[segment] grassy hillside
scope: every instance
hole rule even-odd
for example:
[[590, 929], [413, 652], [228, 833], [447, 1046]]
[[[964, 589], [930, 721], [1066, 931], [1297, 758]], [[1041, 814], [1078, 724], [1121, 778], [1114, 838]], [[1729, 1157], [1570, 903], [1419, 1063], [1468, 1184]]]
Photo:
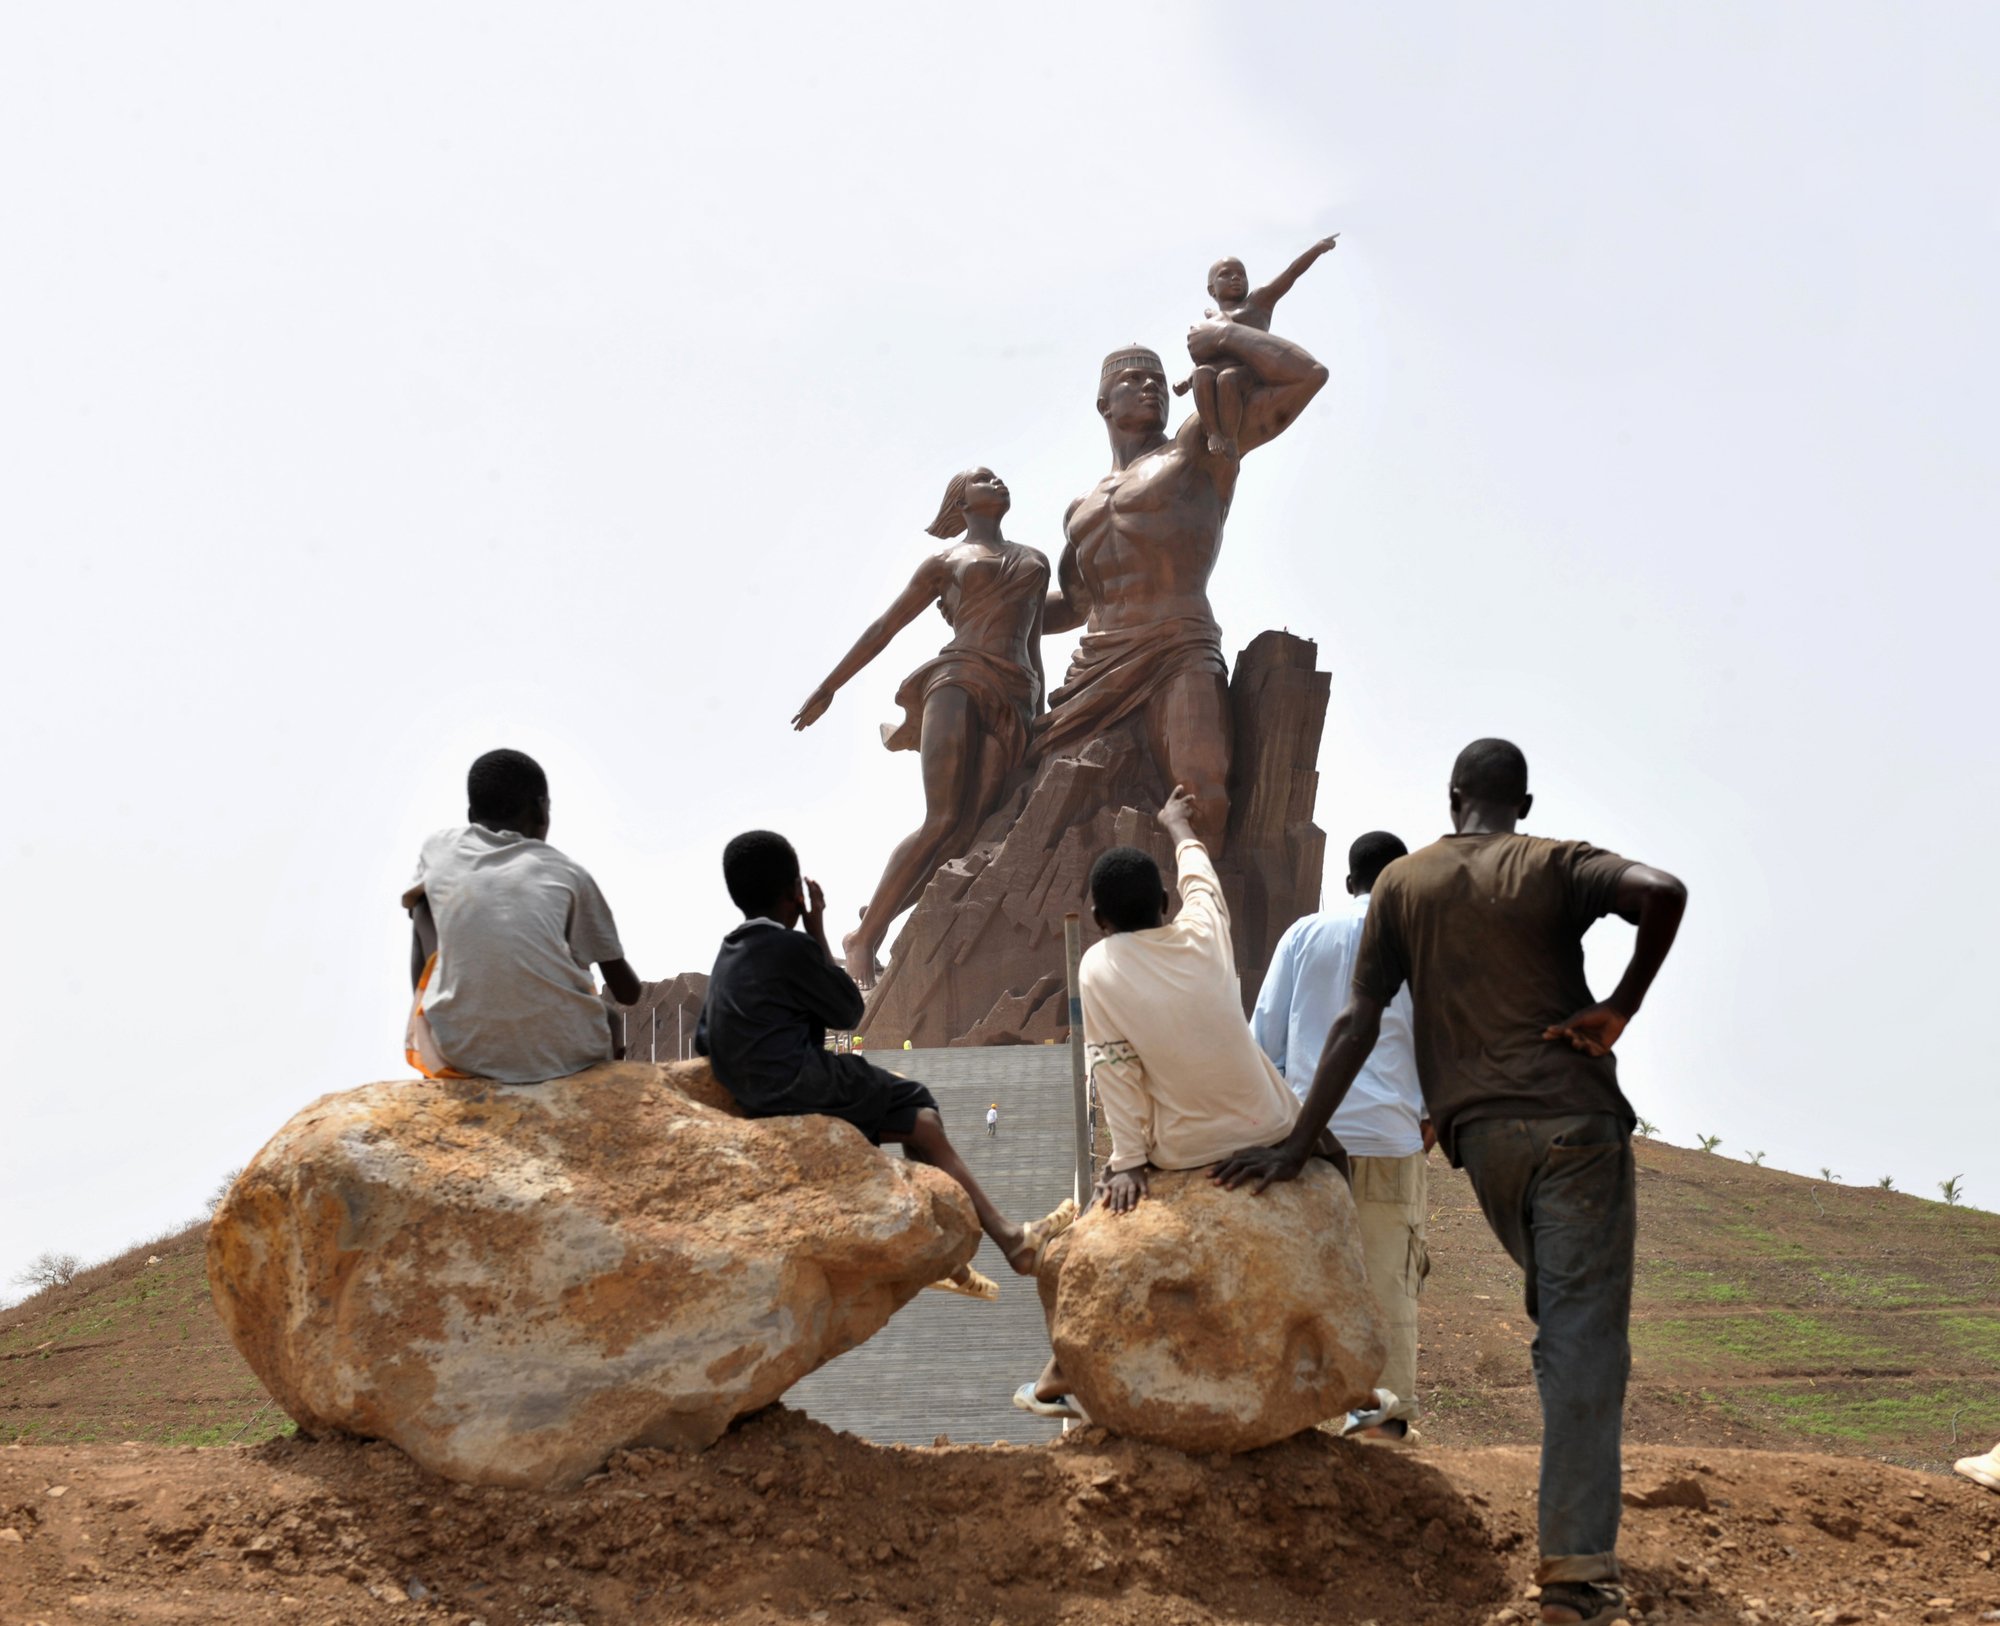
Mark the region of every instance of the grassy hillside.
[[[1830, 1185], [1712, 1155], [1640, 1141], [1641, 1258], [1635, 1301], [1630, 1437], [1647, 1443], [1776, 1446], [1864, 1454], [1929, 1468], [2000, 1438], [2000, 1216], [1868, 1188]], [[74, 1283], [0, 1312], [0, 1443], [107, 1440], [194, 1444], [260, 1440], [287, 1426], [220, 1332], [202, 1273], [205, 1227], [198, 1226], [88, 1271]], [[1427, 1436], [1444, 1445], [1532, 1441], [1539, 1428], [1516, 1271], [1488, 1234], [1466, 1181], [1436, 1161], [1433, 1168], [1430, 1286], [1425, 1302], [1421, 1372]], [[995, 1406], [1005, 1405], [1007, 1373], [998, 1373]]]
[[101, 1441], [201, 1445], [262, 1440], [291, 1427], [231, 1346], [213, 1309], [205, 1275], [206, 1224], [197, 1224], [176, 1235], [148, 1243], [81, 1274], [69, 1287], [50, 1289], [0, 1313], [0, 1443]]
[[[1876, 1189], [1830, 1184], [1651, 1141], [1639, 1141], [1640, 1253], [1633, 1316], [1634, 1373], [1628, 1421], [1632, 1438], [1657, 1443], [1722, 1443], [1853, 1452], [1931, 1468], [2000, 1439], [2000, 1216]], [[1463, 1176], [1436, 1169], [1433, 1179], [1432, 1258], [1422, 1370], [1433, 1435], [1457, 1444], [1533, 1439], [1537, 1418], [1516, 1271], [1493, 1244]]]

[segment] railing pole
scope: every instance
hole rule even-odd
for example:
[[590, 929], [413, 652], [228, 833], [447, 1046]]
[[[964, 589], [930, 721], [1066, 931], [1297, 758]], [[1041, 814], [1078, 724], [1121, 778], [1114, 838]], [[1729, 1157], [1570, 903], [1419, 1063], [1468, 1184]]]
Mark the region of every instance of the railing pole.
[[1076, 1159], [1074, 1196], [1079, 1208], [1086, 1203], [1093, 1184], [1093, 1146], [1089, 1112], [1079, 971], [1081, 950], [1080, 913], [1072, 911], [1064, 917], [1064, 937], [1069, 1019], [1069, 1045], [1071, 1060]]

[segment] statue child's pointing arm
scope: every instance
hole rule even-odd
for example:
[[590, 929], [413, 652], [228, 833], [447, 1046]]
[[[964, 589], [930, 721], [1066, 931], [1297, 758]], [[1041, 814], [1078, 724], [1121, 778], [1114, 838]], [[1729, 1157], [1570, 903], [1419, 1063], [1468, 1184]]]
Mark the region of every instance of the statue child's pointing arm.
[[1335, 233], [1319, 241], [1298, 257], [1269, 283], [1251, 293], [1249, 302], [1268, 313], [1283, 296], [1291, 291], [1299, 277], [1323, 255], [1335, 249], [1339, 233]]

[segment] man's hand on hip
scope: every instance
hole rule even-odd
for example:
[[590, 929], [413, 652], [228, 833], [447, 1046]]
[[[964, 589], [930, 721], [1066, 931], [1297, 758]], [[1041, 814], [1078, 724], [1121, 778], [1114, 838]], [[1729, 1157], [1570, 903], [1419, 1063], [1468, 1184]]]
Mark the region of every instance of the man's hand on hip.
[[1561, 1023], [1545, 1029], [1542, 1038], [1547, 1041], [1566, 1040], [1577, 1050], [1593, 1057], [1601, 1057], [1609, 1054], [1627, 1025], [1628, 1016], [1607, 1003], [1597, 1003], [1577, 1012]]

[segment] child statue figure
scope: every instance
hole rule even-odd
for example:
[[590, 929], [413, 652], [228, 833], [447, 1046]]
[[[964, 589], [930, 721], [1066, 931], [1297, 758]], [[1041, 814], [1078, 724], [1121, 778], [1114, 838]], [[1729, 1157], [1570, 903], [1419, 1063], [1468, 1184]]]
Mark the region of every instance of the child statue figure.
[[955, 634], [939, 655], [910, 674], [895, 695], [905, 717], [881, 730], [885, 747], [920, 752], [926, 807], [924, 822], [895, 848], [858, 925], [842, 939], [842, 955], [848, 975], [866, 989], [878, 974], [876, 955], [894, 919], [915, 903], [939, 864], [962, 852], [1000, 800], [1027, 753], [1032, 722], [1043, 706], [1044, 684], [1040, 647], [1051, 568], [1044, 553], [1003, 538], [999, 526], [1012, 501], [1006, 486], [989, 468], [970, 469], [952, 479], [928, 534], [954, 542], [925, 558], [894, 602], [864, 632], [791, 720], [801, 730], [826, 713], [836, 691], [885, 649], [894, 636], [934, 602]]
[[[1230, 321], [1269, 333], [1274, 306], [1317, 259], [1337, 246], [1337, 233], [1316, 242], [1267, 285], [1250, 290], [1242, 261], [1230, 256], [1217, 261], [1209, 272], [1207, 288], [1216, 305], [1205, 312], [1208, 318]], [[1237, 457], [1237, 440], [1246, 399], [1259, 382], [1248, 369], [1236, 364], [1197, 366], [1192, 375], [1173, 387], [1177, 395], [1193, 390], [1196, 409], [1207, 432], [1207, 449], [1212, 455]]]

